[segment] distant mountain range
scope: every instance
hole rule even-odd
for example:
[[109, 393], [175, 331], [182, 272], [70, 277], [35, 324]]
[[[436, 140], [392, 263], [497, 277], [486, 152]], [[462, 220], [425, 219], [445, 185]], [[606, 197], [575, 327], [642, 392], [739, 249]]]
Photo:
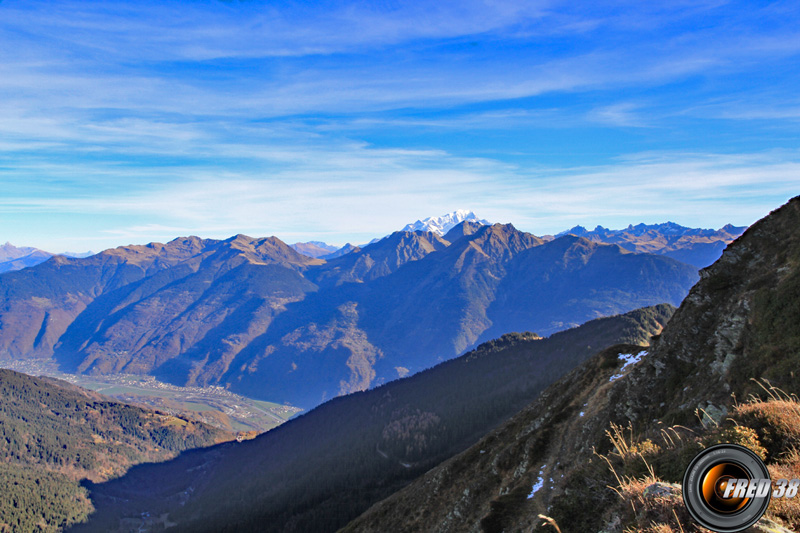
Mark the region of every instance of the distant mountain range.
[[[429, 217], [424, 220], [419, 220], [414, 223], [406, 225], [400, 232], [431, 232], [442, 236], [460, 223], [466, 221], [484, 225], [491, 225], [488, 221], [479, 218], [473, 212], [465, 210], [458, 210], [438, 217]], [[316, 258], [331, 259], [359, 250], [364, 246], [371, 245], [387, 237], [375, 238], [365, 245], [359, 246], [348, 243], [341, 247], [334, 246], [318, 241], [290, 244], [292, 248], [305, 255]]]
[[[650, 225], [640, 224], [620, 230], [611, 230], [598, 225], [592, 232], [579, 225], [557, 235], [562, 236], [570, 234], [607, 244], [617, 244], [626, 250], [666, 255], [702, 269], [718, 259], [725, 247], [744, 231], [747, 227], [737, 227], [729, 224], [718, 230], [691, 228], [669, 222], [662, 224]], [[490, 225], [489, 221], [480, 218], [472, 211], [460, 209], [438, 217], [430, 217], [406, 225], [401, 232], [431, 232], [442, 236], [459, 224], [465, 221], [483, 225]], [[29, 247], [16, 247], [7, 243], [0, 247], [0, 273], [21, 269], [41, 263], [55, 254]], [[361, 247], [348, 243], [343, 246], [331, 245], [321, 241], [297, 242], [290, 245], [295, 251], [312, 258], [333, 259], [361, 249]], [[94, 252], [78, 253], [65, 252], [59, 255], [81, 258], [91, 256]], [[368, 244], [373, 244], [382, 238], [375, 238]]]
[[303, 243], [295, 243], [290, 245], [293, 249], [302, 254], [310, 257], [319, 258], [327, 256], [342, 248], [336, 246], [330, 245], [320, 241], [310, 241]]
[[608, 244], [616, 244], [629, 251], [661, 254], [695, 266], [701, 269], [711, 264], [719, 258], [726, 246], [745, 231], [747, 227], [738, 227], [728, 224], [717, 230], [689, 228], [670, 222], [654, 225], [639, 224], [635, 226], [631, 225], [621, 230], [612, 230], [599, 226], [590, 231], [580, 225], [558, 235], [560, 236], [570, 234]]
[[42, 251], [31, 247], [16, 247], [7, 241], [4, 245], [0, 246], [0, 263], [21, 258], [36, 252], [40, 252]]
[[[17, 270], [38, 264], [45, 261], [54, 255], [39, 249], [30, 247], [17, 247], [6, 241], [4, 245], [0, 246], [0, 273]], [[87, 257], [94, 254], [93, 252], [81, 253], [73, 253], [67, 252], [60, 255], [71, 257]]]
[[53, 255], [38, 249], [29, 247], [15, 247], [8, 242], [0, 247], [0, 273], [17, 270], [38, 264], [48, 259]]
[[[620, 230], [613, 230], [599, 226], [590, 231], [580, 225], [556, 235], [561, 236], [570, 234], [605, 244], [616, 244], [629, 251], [665, 255], [694, 266], [699, 269], [708, 266], [718, 259], [727, 245], [744, 232], [747, 227], [737, 227], [729, 224], [717, 230], [685, 227], [672, 222], [649, 225], [644, 224], [632, 225]], [[472, 211], [458, 210], [438, 217], [430, 217], [405, 226], [402, 231], [409, 232], [418, 231], [438, 233], [441, 237], [461, 222], [466, 221], [484, 225], [490, 224], [486, 219], [480, 219]], [[335, 258], [361, 248], [348, 244], [336, 251], [336, 247], [316, 241], [306, 243], [295, 243], [292, 247], [308, 256], [327, 259]], [[552, 240], [551, 236], [544, 236], [543, 240]], [[370, 244], [376, 242], [380, 239], [374, 239]]]
[[698, 277], [696, 268], [664, 256], [631, 253], [619, 247], [568, 235], [548, 242], [508, 225], [461, 222], [442, 237], [434, 232], [397, 232], [373, 244], [328, 261], [302, 255], [275, 237], [255, 238], [240, 235], [224, 240], [180, 238], [165, 244], [119, 247], [82, 259], [57, 256], [36, 266], [0, 275], [0, 359], [54, 358], [64, 371], [95, 374], [149, 374], [178, 385], [219, 384], [252, 397], [310, 407], [335, 396], [372, 387], [454, 357], [484, 341], [510, 331], [533, 331], [544, 336], [594, 319], [664, 302], [678, 305]]
[[[334, 259], [341, 256], [348, 254], [352, 252], [357, 252], [362, 249], [358, 246], [347, 243], [342, 247], [330, 253], [320, 256], [320, 258], [328, 260], [329, 259]], [[375, 239], [374, 242], [376, 242], [381, 239]]]

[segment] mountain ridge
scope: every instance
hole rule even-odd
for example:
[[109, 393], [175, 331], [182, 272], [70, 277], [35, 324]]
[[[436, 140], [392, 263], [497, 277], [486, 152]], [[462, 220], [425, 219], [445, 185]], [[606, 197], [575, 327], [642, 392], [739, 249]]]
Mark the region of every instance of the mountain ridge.
[[[746, 228], [727, 224], [718, 230], [685, 227], [672, 222], [657, 224], [630, 224], [626, 229], [612, 230], [599, 225], [591, 231], [580, 225], [557, 234], [556, 237], [572, 234], [601, 242], [620, 244], [632, 251], [655, 253], [665, 253], [675, 258], [702, 268], [718, 258], [723, 248], [719, 243], [727, 244]], [[76, 253], [66, 252], [55, 254], [31, 247], [16, 247], [7, 242], [0, 249], [0, 273], [17, 270], [38, 264], [55, 255], [79, 258], [91, 256], [94, 252]], [[424, 231], [437, 233], [441, 237], [464, 221], [479, 225], [492, 225], [489, 221], [477, 217], [474, 212], [460, 209], [438, 217], [429, 217], [404, 226], [400, 231], [405, 232]], [[307, 241], [288, 245], [298, 252], [313, 258], [331, 259], [348, 253], [358, 247], [350, 244], [340, 247], [320, 241]], [[651, 242], [639, 242], [648, 233], [653, 237], [660, 237], [674, 241], [683, 237], [683, 242], [655, 245]], [[372, 244], [383, 239], [377, 237], [367, 244]], [[546, 241], [552, 236], [545, 236]]]
[[618, 245], [630, 251], [661, 254], [701, 268], [708, 266], [718, 259], [726, 246], [745, 231], [747, 227], [738, 227], [728, 224], [717, 230], [685, 227], [673, 222], [649, 225], [641, 223], [619, 230], [612, 230], [598, 225], [595, 229], [590, 231], [581, 226], [576, 226], [571, 229], [558, 234], [557, 237], [571, 234], [598, 242]]
[[[116, 248], [82, 260], [57, 256], [38, 266], [0, 275], [0, 357], [54, 358], [66, 372], [150, 374], [177, 385], [222, 385], [258, 398], [309, 407], [334, 396], [370, 387], [459, 355], [482, 340], [513, 330], [537, 330], [546, 335], [596, 318], [666, 301], [677, 305], [698, 275], [691, 267], [660, 256], [633, 254], [603, 260], [614, 247], [563, 238], [548, 242], [509, 225], [476, 225], [465, 223], [451, 231], [452, 243], [434, 233], [401, 232], [336, 259], [322, 260], [302, 255], [275, 237], [255, 238], [239, 235], [220, 241], [185, 236], [168, 242]], [[595, 269], [608, 270], [621, 257], [629, 266], [625, 277], [618, 276], [600, 292], [588, 284]], [[553, 264], [552, 271], [532, 270], [524, 264], [542, 259]], [[584, 259], [568, 267], [564, 254], [583, 254]], [[548, 307], [547, 315], [529, 311]]]
[[[690, 459], [703, 448], [722, 442], [737, 442], [762, 451], [771, 469], [797, 469], [789, 451], [800, 442], [800, 427], [776, 422], [799, 408], [791, 395], [800, 391], [800, 379], [792, 370], [799, 364], [800, 324], [800, 242], [796, 230], [800, 222], [799, 196], [752, 226], [726, 250], [721, 258], [707, 269], [650, 348], [612, 347], [596, 355], [544, 391], [539, 398], [467, 450], [431, 470], [410, 485], [376, 505], [341, 530], [345, 532], [433, 530], [447, 532], [553, 531], [538, 517], [545, 512], [565, 531], [696, 531], [680, 498], [679, 484]], [[770, 507], [768, 521], [751, 531], [791, 531], [771, 520], [782, 520], [791, 527], [799, 523], [796, 508]], [[647, 493], [656, 487], [666, 492], [662, 501]], [[768, 400], [741, 401], [767, 392]]]
[[81, 258], [93, 255], [93, 252], [79, 253], [64, 252], [60, 254], [54, 254], [32, 247], [17, 247], [8, 242], [0, 246], [0, 273], [18, 270], [39, 264], [45, 261], [55, 255], [63, 255], [69, 257], [76, 257]]
[[290, 245], [293, 249], [305, 255], [316, 258], [321, 258], [334, 252], [340, 249], [339, 247], [327, 244], [321, 241], [309, 241], [303, 243], [299, 242]]

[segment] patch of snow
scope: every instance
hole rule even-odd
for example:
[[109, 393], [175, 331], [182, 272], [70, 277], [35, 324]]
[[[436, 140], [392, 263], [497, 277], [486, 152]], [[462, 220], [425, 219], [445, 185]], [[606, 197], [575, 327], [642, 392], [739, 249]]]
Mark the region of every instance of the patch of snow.
[[450, 213], [437, 217], [429, 217], [423, 220], [417, 220], [415, 223], [406, 225], [401, 231], [431, 231], [443, 235], [460, 223], [466, 220], [484, 225], [491, 225], [487, 220], [480, 219], [471, 211], [460, 209]]
[[544, 483], [544, 481], [542, 477], [538, 477], [537, 482], [532, 486], [532, 490], [528, 496], [527, 495], [527, 499], [530, 499], [534, 497], [535, 493], [543, 487]]
[[638, 362], [645, 356], [649, 354], [644, 350], [635, 355], [631, 354], [620, 354], [617, 356], [625, 362], [620, 370], [625, 370], [629, 366]]
[[585, 413], [586, 412], [582, 411], [579, 413], [579, 417], [584, 417]]
[[541, 489], [544, 485], [544, 481], [543, 474], [545, 469], [547, 465], [545, 463], [540, 469], [537, 481], [532, 487], [530, 494], [526, 497], [529, 499], [533, 498], [536, 492]]
[[610, 383], [620, 378], [624, 375], [623, 372], [625, 369], [634, 364], [639, 362], [644, 356], [648, 355], [648, 351], [644, 350], [636, 354], [624, 354], [622, 353], [618, 354], [618, 358], [623, 361], [623, 365], [620, 369], [620, 373], [613, 375], [609, 380]]

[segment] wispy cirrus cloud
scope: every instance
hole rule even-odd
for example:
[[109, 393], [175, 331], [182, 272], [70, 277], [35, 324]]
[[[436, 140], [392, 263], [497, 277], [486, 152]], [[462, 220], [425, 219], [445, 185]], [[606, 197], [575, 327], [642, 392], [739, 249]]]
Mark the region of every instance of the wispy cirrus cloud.
[[468, 206], [488, 218], [515, 222], [534, 232], [558, 231], [575, 222], [609, 224], [685, 216], [683, 222], [710, 225], [755, 219], [796, 189], [797, 101], [798, 9], [788, 2], [757, 6], [722, 1], [660, 3], [602, 2], [590, 6], [555, 0], [520, 3], [503, 1], [350, 3], [232, 2], [50, 2], [6, 0], [0, 7], [0, 225], [12, 240], [49, 247], [41, 239], [87, 238], [112, 244], [114, 238], [149, 240], [173, 231], [220, 236], [240, 232], [331, 237], [337, 241], [371, 238], [418, 218]]
[[[397, 2], [376, 4], [329, 1], [306, 5], [287, 2], [265, 3], [258, 2], [189, 4], [177, 1], [157, 2], [41, 2], [9, 3], [4, 12], [4, 20], [9, 31], [35, 33], [47, 40], [55, 40], [101, 54], [139, 60], [178, 60], [199, 61], [222, 58], [284, 57], [341, 53], [423, 39], [447, 39], [495, 31], [537, 21], [545, 15], [546, 9], [560, 2], [546, 1], [530, 2], [465, 0], [461, 2], [441, 2], [433, 3]], [[33, 29], [29, 25], [32, 12], [36, 14], [38, 23]]]
[[[590, 90], [601, 87], [664, 82], [713, 70], [733, 71], [744, 61], [776, 60], [776, 55], [797, 54], [800, 44], [790, 25], [752, 35], [725, 31], [725, 24], [686, 31], [669, 30], [669, 24], [698, 9], [677, 4], [671, 9], [615, 9], [611, 15], [573, 12], [566, 3], [547, 2], [527, 4], [470, 2], [403, 5], [388, 10], [339, 4], [312, 9], [291, 8], [288, 4], [187, 4], [174, 2], [145, 3], [57, 3], [44, 11], [38, 3], [4, 4], [5, 40], [23, 45], [7, 48], [0, 90], [33, 89], [33, 95], [57, 98], [62, 106], [154, 110], [194, 113], [204, 109], [272, 116], [308, 112], [331, 112], [464, 103], [529, 97], [552, 91]], [[575, 41], [569, 52], [556, 48], [542, 53], [541, 45], [553, 46], [537, 28], [552, 26]], [[276, 47], [314, 58], [271, 61]], [[446, 44], [452, 38], [477, 38], [474, 49]], [[303, 43], [330, 42], [328, 52], [306, 52]], [[604, 37], [616, 31], [636, 40], [636, 46]], [[587, 29], [571, 29], [578, 20], [598, 21], [588, 36]], [[268, 62], [214, 63], [221, 59], [262, 59]], [[711, 12], [718, 6], [710, 2], [701, 8]], [[202, 54], [203, 47], [220, 50]], [[742, 22], [733, 16], [730, 25]]]
[[[363, 242], [392, 231], [428, 213], [441, 213], [463, 205], [492, 220], [513, 223], [519, 228], [539, 234], [554, 233], [577, 224], [622, 227], [633, 221], [657, 222], [668, 219], [692, 226], [718, 227], [727, 222], [746, 226], [789, 198], [785, 192], [795, 186], [800, 172], [800, 153], [764, 153], [735, 155], [690, 153], [651, 153], [634, 155], [611, 165], [594, 167], [544, 168], [535, 172], [483, 159], [461, 159], [445, 153], [386, 150], [351, 146], [341, 151], [317, 152], [283, 170], [260, 177], [233, 172], [182, 172], [179, 180], [161, 182], [156, 179], [131, 192], [77, 196], [6, 197], [0, 200], [0, 212], [19, 212], [69, 216], [76, 213], [125, 217], [135, 220], [159, 219], [161, 223], [114, 224], [103, 230], [107, 244], [124, 237], [136, 242], [165, 239], [188, 233], [220, 238], [241, 232], [257, 236], [274, 234], [289, 241], [321, 237], [334, 242]], [[737, 204], [736, 211], [725, 208]]]

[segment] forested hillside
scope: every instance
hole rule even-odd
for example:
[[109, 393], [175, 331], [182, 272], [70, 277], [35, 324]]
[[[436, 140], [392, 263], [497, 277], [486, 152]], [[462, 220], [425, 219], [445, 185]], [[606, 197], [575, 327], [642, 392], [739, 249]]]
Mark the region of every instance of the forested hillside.
[[132, 465], [147, 461], [163, 461], [186, 449], [211, 445], [233, 437], [228, 434], [206, 425], [116, 402], [64, 382], [47, 378], [36, 378], [0, 368], [0, 475], [3, 481], [3, 496], [0, 500], [0, 528], [6, 527], [10, 531], [37, 531], [40, 524], [46, 531], [56, 531], [62, 526], [84, 519], [92, 509], [86, 490], [78, 482], [83, 479], [102, 481], [121, 475]]

